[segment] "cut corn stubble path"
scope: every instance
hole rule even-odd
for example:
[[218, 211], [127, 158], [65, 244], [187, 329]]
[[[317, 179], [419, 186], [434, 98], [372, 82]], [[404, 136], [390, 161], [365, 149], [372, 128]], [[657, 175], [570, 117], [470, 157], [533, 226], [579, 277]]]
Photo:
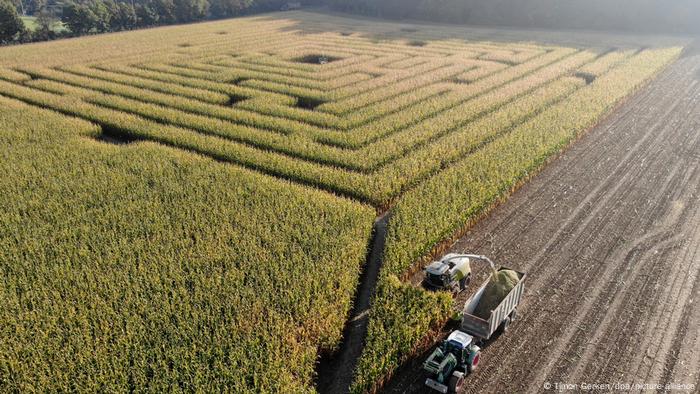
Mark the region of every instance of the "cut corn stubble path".
[[389, 215], [388, 210], [374, 221], [372, 247], [368, 254], [367, 263], [364, 267], [354, 299], [353, 308], [345, 327], [342, 342], [337, 352], [320, 361], [317, 369], [318, 375], [317, 389], [321, 394], [328, 393], [347, 393], [353, 381], [353, 374], [363, 349], [368, 325], [370, 304], [375, 291], [379, 275], [386, 238]]
[[[700, 338], [697, 292], [700, 281], [700, 133], [700, 55], [691, 50], [633, 97], [451, 247], [450, 251], [487, 253], [495, 262], [528, 272], [526, 294], [519, 310], [519, 320], [501, 337], [487, 345], [480, 370], [466, 380], [466, 392], [543, 392], [547, 383], [689, 384], [700, 388], [700, 354], [696, 351]], [[427, 350], [404, 365], [385, 388], [385, 392], [423, 392], [425, 376], [419, 370]], [[461, 305], [482, 280], [477, 277], [455, 304]], [[411, 281], [419, 284], [420, 272]], [[480, 275], [486, 270], [477, 266]]]

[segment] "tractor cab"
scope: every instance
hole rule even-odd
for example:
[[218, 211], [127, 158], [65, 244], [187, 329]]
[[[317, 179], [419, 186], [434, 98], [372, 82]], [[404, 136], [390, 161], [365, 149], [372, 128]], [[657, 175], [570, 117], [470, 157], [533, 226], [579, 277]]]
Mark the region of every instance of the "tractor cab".
[[463, 386], [465, 374], [476, 369], [480, 358], [480, 348], [474, 344], [474, 339], [470, 334], [457, 330], [450, 334], [448, 338], [437, 348], [433, 352], [430, 356], [423, 364], [423, 369], [429, 373], [432, 377], [427, 378], [425, 384], [429, 387], [435, 390], [443, 393], [452, 392], [458, 392]]
[[456, 254], [448, 254], [439, 261], [435, 261], [426, 267], [424, 283], [427, 288], [435, 290], [451, 290], [457, 292], [465, 289], [469, 283], [471, 270], [469, 258]]
[[470, 335], [458, 330], [452, 332], [448, 338], [442, 343], [443, 352], [448, 352], [455, 355], [460, 363], [465, 363], [468, 358], [469, 354], [469, 347], [473, 341], [473, 337]]

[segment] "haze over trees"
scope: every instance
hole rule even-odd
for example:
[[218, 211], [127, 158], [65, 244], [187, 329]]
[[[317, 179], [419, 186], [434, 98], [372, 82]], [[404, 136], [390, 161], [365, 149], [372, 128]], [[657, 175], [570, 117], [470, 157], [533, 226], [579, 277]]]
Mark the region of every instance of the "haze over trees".
[[[412, 19], [464, 24], [566, 29], [622, 30], [670, 33], [700, 33], [700, 2], [693, 0], [509, 0], [311, 0], [302, 2], [304, 6], [327, 5], [340, 11], [393, 19]], [[226, 18], [257, 12], [279, 10], [286, 1], [281, 0], [33, 0], [2, 0], [0, 7], [0, 44], [47, 40], [60, 37], [128, 30], [139, 28]], [[29, 29], [16, 23], [21, 15], [43, 16], [43, 21], [37, 21], [39, 28]], [[46, 21], [62, 21], [66, 29], [58, 31]]]
[[692, 0], [488, 0], [329, 0], [337, 10], [394, 19], [417, 19], [455, 23], [527, 27], [620, 30], [659, 32], [700, 32], [700, 2]]

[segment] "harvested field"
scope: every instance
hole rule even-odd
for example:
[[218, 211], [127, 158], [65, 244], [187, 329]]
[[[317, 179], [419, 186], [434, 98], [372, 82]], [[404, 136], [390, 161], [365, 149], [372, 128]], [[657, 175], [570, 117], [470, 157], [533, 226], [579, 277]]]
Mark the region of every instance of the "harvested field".
[[[678, 39], [558, 33], [525, 32], [389, 23], [302, 12], [291, 12], [0, 49], [0, 94], [5, 170], [3, 208], [8, 214], [0, 241], [7, 243], [0, 267], [7, 278], [0, 295], [12, 308], [5, 311], [0, 359], [0, 388], [62, 390], [72, 381], [77, 388], [138, 389], [168, 385], [210, 391], [222, 387], [268, 391], [361, 391], [376, 389], [447, 317], [454, 305], [448, 293], [428, 293], [406, 281], [442, 243], [486, 213], [557, 154], [678, 57], [685, 41]], [[98, 265], [102, 286], [110, 288], [127, 281], [127, 294], [106, 292], [99, 301], [80, 298], [90, 289], [73, 287], [91, 264]], [[64, 182], [84, 192], [72, 195], [67, 187], [45, 194], [47, 207], [39, 210], [29, 179], [47, 174], [58, 178], [65, 171]], [[185, 297], [198, 284], [213, 280], [203, 267], [220, 264], [231, 278], [198, 297]], [[89, 334], [79, 330], [110, 315], [124, 330]], [[84, 376], [68, 362], [75, 357], [105, 373], [99, 376]], [[114, 259], [135, 270], [128, 281], [110, 270]], [[79, 342], [65, 352], [57, 352], [56, 338], [74, 338]], [[69, 262], [59, 282], [52, 280], [51, 269], [57, 261]], [[172, 276], [182, 281], [182, 294], [166, 292]], [[153, 305], [143, 305], [154, 285], [163, 292]], [[157, 211], [169, 218], [145, 225], [140, 220]], [[123, 224], [124, 237], [108, 229], [113, 219]], [[80, 238], [91, 233], [87, 247], [65, 241]], [[265, 329], [247, 336], [257, 322], [268, 321]], [[98, 243], [104, 237], [116, 237], [116, 245]], [[49, 182], [38, 185], [43, 192], [58, 187]], [[114, 311], [124, 296], [134, 302]], [[45, 326], [52, 329], [38, 338], [33, 334]], [[362, 276], [362, 261], [370, 248], [368, 263]], [[64, 318], [72, 302], [81, 306]], [[166, 363], [159, 369], [148, 369], [156, 361]], [[159, 232], [171, 235], [159, 244]], [[374, 241], [369, 239], [374, 217]], [[162, 254], [164, 271], [157, 269]], [[152, 359], [133, 359], [143, 353]], [[33, 289], [23, 287], [29, 277]]]
[[[699, 324], [700, 308], [696, 300], [700, 281], [700, 136], [697, 129], [700, 124], [700, 55], [684, 56], [649, 86], [637, 94], [546, 169], [457, 241], [449, 251], [478, 251], [489, 254], [496, 261], [528, 272], [527, 294], [519, 309], [519, 321], [511, 325], [509, 332], [493, 342], [484, 350], [482, 369], [467, 379], [467, 392], [544, 392], [546, 383], [567, 383], [680, 384], [687, 388], [676, 392], [696, 392], [700, 385]], [[422, 359], [418, 356], [397, 373], [386, 392], [424, 392], [422, 378], [417, 375]], [[464, 300], [476, 284], [460, 298]]]

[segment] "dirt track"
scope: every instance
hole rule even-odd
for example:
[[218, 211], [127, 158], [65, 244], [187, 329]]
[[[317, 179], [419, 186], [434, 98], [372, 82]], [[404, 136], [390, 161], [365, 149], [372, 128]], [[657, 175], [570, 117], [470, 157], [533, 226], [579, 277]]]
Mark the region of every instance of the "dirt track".
[[317, 389], [319, 393], [342, 393], [347, 392], [352, 382], [354, 370], [361, 355], [369, 321], [369, 311], [376, 286], [382, 261], [381, 257], [385, 244], [389, 214], [385, 213], [377, 218], [374, 225], [372, 246], [367, 257], [367, 263], [363, 269], [354, 300], [354, 304], [344, 331], [343, 340], [336, 354], [326, 355], [324, 359], [320, 361], [318, 371]]
[[[541, 392], [557, 383], [582, 384], [693, 384], [692, 393], [700, 388], [700, 89], [700, 50], [688, 50], [683, 57], [596, 127], [454, 245], [451, 251], [487, 254], [498, 263], [528, 272], [525, 298], [519, 309], [519, 319], [508, 332], [485, 348], [479, 371], [467, 379], [467, 392]], [[420, 366], [424, 353], [404, 366], [384, 390], [388, 392], [424, 392]], [[603, 392], [616, 391], [614, 386], [601, 388]]]

